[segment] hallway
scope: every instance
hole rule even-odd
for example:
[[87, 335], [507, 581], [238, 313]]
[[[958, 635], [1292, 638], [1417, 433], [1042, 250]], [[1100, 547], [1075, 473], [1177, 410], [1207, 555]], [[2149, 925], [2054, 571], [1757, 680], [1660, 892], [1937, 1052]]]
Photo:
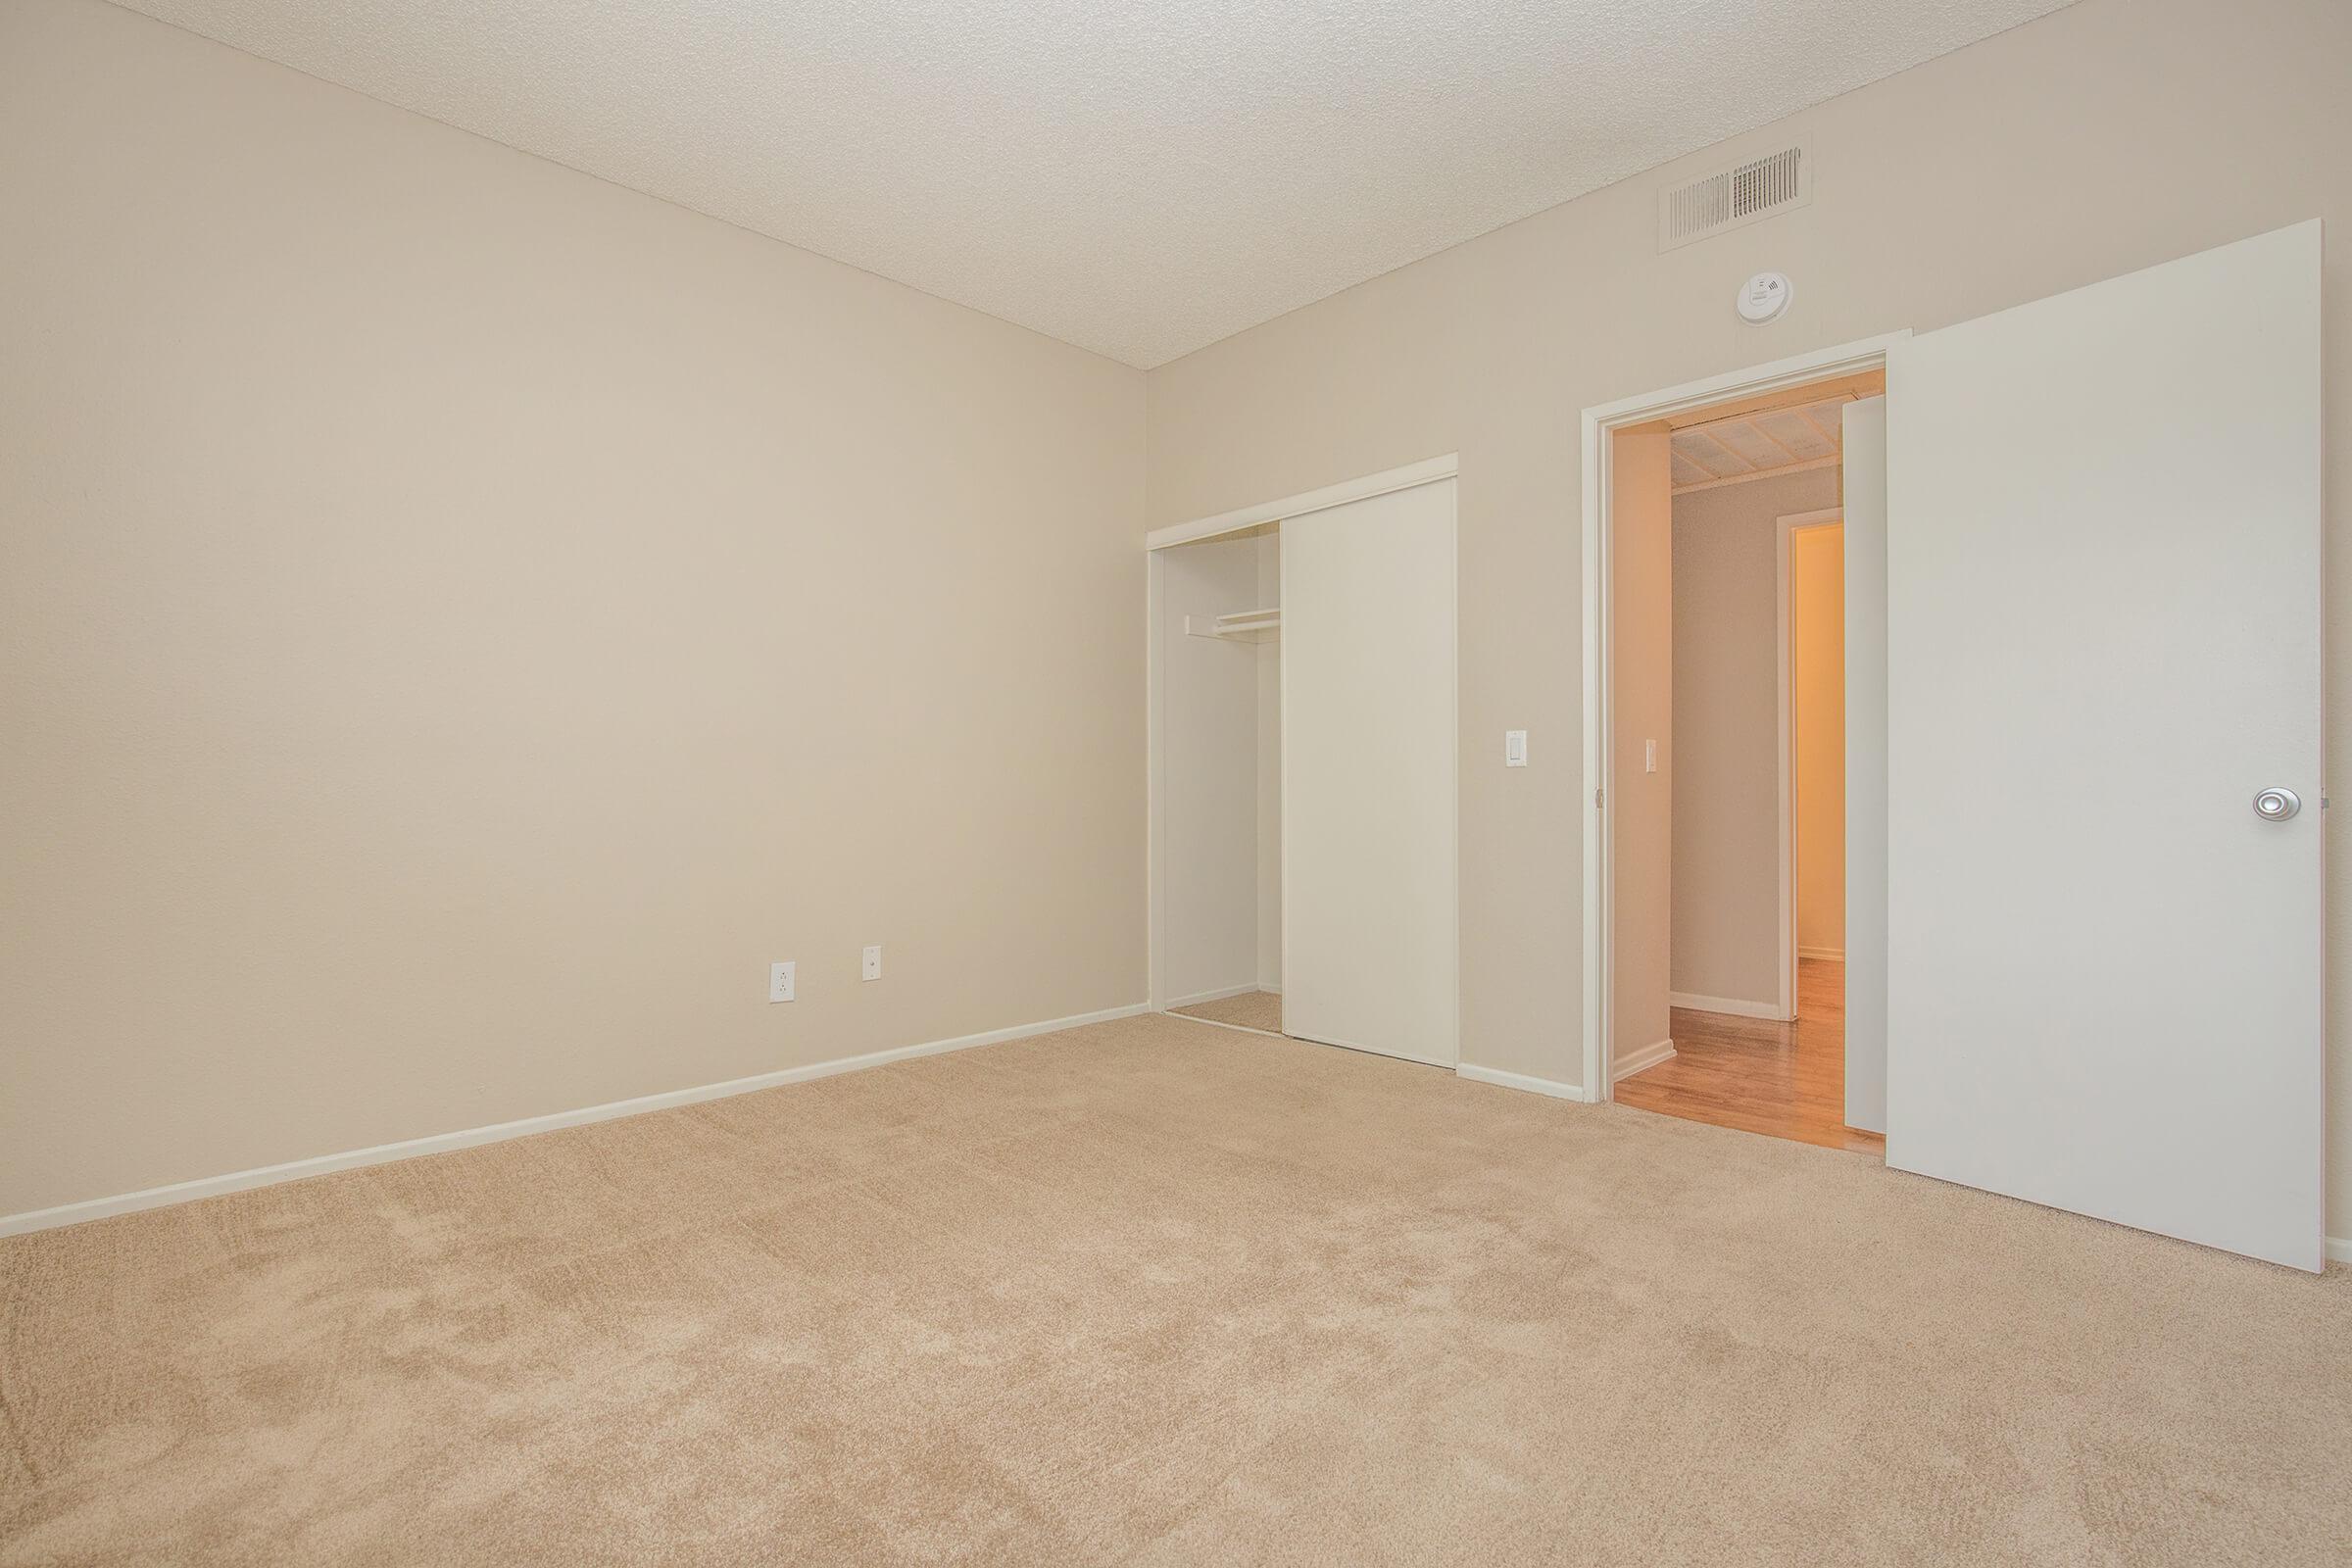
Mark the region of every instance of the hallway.
[[1616, 1102], [1658, 1113], [1831, 1148], [1884, 1154], [1884, 1137], [1844, 1126], [1843, 963], [1829, 959], [1799, 959], [1797, 1021], [1790, 1024], [1678, 1008], [1671, 1015], [1676, 1056], [1615, 1085]]

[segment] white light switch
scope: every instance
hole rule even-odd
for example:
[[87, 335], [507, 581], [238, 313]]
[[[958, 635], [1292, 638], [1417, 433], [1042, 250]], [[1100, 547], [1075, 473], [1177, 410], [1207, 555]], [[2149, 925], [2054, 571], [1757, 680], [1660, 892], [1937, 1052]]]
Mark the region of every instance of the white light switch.
[[769, 1001], [773, 1003], [792, 1003], [795, 999], [796, 962], [791, 960], [771, 963]]
[[1506, 730], [1505, 745], [1505, 766], [1518, 767], [1527, 765], [1527, 732], [1523, 730]]
[[876, 981], [882, 976], [882, 948], [878, 945], [864, 947], [862, 957], [862, 979], [866, 981]]
[[1653, 739], [1647, 739], [1645, 743], [1645, 772], [1654, 773], [1658, 770], [1657, 750], [1657, 742]]

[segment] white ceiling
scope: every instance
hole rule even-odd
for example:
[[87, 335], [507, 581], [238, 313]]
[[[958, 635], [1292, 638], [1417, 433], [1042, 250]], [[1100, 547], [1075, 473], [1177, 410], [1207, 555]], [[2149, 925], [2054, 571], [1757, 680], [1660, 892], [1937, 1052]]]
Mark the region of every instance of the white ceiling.
[[1512, 220], [2061, 7], [2069, 0], [128, 0], [134, 9], [407, 108], [1146, 368]]
[[1672, 485], [1677, 492], [1704, 488], [1790, 469], [1831, 466], [1841, 454], [1842, 408], [1852, 395], [1842, 393], [1817, 401], [1742, 415], [1674, 430], [1670, 439]]

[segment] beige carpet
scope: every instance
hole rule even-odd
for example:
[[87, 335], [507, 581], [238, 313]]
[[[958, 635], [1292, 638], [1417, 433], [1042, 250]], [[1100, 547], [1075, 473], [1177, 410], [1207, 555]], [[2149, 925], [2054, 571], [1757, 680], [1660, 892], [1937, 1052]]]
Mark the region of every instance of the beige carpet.
[[1280, 1033], [1282, 1028], [1282, 999], [1280, 993], [1255, 991], [1173, 1009], [1179, 1014], [1272, 1033]]
[[1153, 1016], [0, 1243], [0, 1562], [154, 1564], [878, 1563], [2341, 1564], [2352, 1536], [2352, 1272], [2312, 1278], [1883, 1170], [1874, 1160], [1619, 1108], [1580, 1107], [1392, 1060]]

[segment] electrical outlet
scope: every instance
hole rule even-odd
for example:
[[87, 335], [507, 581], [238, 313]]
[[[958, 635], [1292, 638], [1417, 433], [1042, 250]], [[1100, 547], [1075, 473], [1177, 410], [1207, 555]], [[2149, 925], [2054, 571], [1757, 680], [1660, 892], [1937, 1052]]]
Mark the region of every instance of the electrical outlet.
[[786, 960], [772, 963], [770, 969], [770, 983], [768, 997], [770, 1003], [790, 1003], [795, 1001], [796, 974], [796, 961]]
[[878, 980], [882, 975], [882, 948], [878, 945], [864, 947], [862, 955], [862, 979], [868, 982]]

